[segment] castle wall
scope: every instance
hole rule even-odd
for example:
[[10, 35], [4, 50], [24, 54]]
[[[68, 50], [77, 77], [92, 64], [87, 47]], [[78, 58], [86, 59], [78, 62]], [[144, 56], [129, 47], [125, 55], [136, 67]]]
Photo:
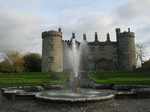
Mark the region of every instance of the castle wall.
[[[107, 40], [103, 42], [98, 41], [98, 35], [96, 31], [95, 34], [95, 41], [93, 42], [87, 42], [88, 43], [88, 47], [86, 52], [85, 54], [85, 49], [82, 54], [84, 54], [81, 58], [81, 70], [89, 70], [93, 71], [98, 70], [96, 71], [105, 70], [133, 70], [136, 65], [135, 50], [134, 33], [129, 31], [131, 30], [129, 28], [128, 32], [121, 32], [119, 27], [117, 30], [116, 28], [116, 35], [117, 41], [113, 43], [110, 39], [109, 34], [107, 34]], [[68, 53], [69, 55], [69, 49], [71, 49], [72, 43], [72, 39], [67, 41], [63, 41], [62, 38], [62, 33], [60, 28], [59, 31], [55, 31], [43, 32], [42, 35], [43, 42], [42, 53], [42, 72], [54, 72], [69, 71], [70, 69], [70, 65], [69, 58]], [[86, 42], [86, 35], [84, 33], [83, 38]], [[71, 38], [75, 38], [75, 33], [73, 33]], [[80, 42], [76, 41], [78, 45], [79, 46], [80, 46]]]
[[94, 42], [90, 42], [89, 45], [90, 52], [89, 52], [90, 68], [92, 70], [116, 70], [117, 68], [117, 43], [115, 42], [100, 42], [96, 44]]
[[63, 71], [70, 71], [71, 68], [69, 67], [71, 66], [70, 64], [70, 60], [69, 57], [70, 59], [69, 55], [69, 51], [70, 49], [68, 45], [64, 40], [63, 42]]

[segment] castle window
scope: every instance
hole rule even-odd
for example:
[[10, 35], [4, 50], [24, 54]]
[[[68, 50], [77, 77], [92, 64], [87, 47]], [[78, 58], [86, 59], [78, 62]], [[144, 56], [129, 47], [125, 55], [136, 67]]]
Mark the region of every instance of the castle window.
[[101, 54], [100, 55], [101, 58], [105, 58], [105, 53], [103, 53]]
[[49, 49], [52, 50], [53, 50], [53, 45], [51, 45], [53, 44], [49, 45]]
[[118, 66], [116, 61], [115, 63], [114, 61], [114, 67], [117, 67]]
[[128, 65], [129, 61], [127, 58], [125, 61]]
[[126, 49], [124, 52], [125, 55], [128, 55], [128, 51]]
[[117, 48], [114, 44], [113, 49], [113, 50], [117, 50]]
[[49, 40], [50, 43], [54, 41], [53, 40], [51, 37]]
[[93, 55], [91, 54], [89, 54], [89, 59], [90, 61], [93, 60]]
[[102, 67], [106, 66], [106, 62], [104, 61], [103, 61], [98, 64]]
[[93, 61], [93, 58], [89, 58], [89, 61]]
[[95, 65], [94, 63], [89, 63], [89, 69], [93, 69]]
[[53, 63], [54, 59], [54, 57], [49, 57], [49, 61], [48, 59], [49, 63]]
[[104, 51], [104, 46], [100, 46], [99, 49], [99, 51]]
[[95, 51], [95, 48], [94, 47], [90, 47], [91, 52], [92, 51]]
[[115, 58], [116, 60], [117, 56], [116, 54], [115, 54], [113, 54], [113, 58]]
[[128, 44], [125, 44], [124, 48], [125, 47], [126, 50], [129, 46]]

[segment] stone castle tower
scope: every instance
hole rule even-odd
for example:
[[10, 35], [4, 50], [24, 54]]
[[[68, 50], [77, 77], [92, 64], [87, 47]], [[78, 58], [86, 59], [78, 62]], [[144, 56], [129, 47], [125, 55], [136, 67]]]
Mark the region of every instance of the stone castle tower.
[[118, 47], [117, 45], [118, 51], [118, 64], [120, 65], [119, 68], [121, 70], [134, 70], [132, 69], [136, 67], [136, 62], [135, 49], [134, 34], [133, 32], [130, 32], [130, 28], [128, 28], [128, 32], [124, 32], [122, 33], [120, 32], [120, 28], [117, 28], [116, 31], [117, 43]]
[[[88, 54], [87, 59], [82, 61], [82, 69], [85, 70], [97, 71], [104, 70], [129, 70], [129, 71], [133, 70], [136, 65], [135, 49], [134, 34], [132, 31], [131, 33], [129, 28], [127, 32], [126, 31], [122, 32], [120, 28], [116, 28], [116, 40], [118, 41], [111, 41], [109, 33], [107, 33], [106, 37], [106, 41], [102, 42], [98, 40], [98, 35], [96, 31], [94, 35], [95, 40], [92, 42], [87, 42], [88, 44], [88, 49], [87, 47]], [[59, 27], [58, 31], [53, 31], [43, 32], [42, 35], [43, 42], [42, 51], [42, 72], [59, 72], [69, 70], [68, 58], [67, 57], [68, 47], [71, 47], [72, 39], [70, 40], [62, 40], [62, 33], [60, 28]], [[86, 40], [86, 34], [83, 35], [83, 40]], [[72, 38], [75, 38], [75, 33], [72, 33]], [[80, 46], [80, 42], [76, 41], [78, 45], [79, 46]]]
[[42, 40], [43, 38], [42, 43], [42, 72], [62, 72], [63, 70], [63, 65], [62, 50], [62, 35], [61, 28], [59, 28], [58, 31], [55, 31], [51, 30], [53, 31], [43, 32], [42, 35]]

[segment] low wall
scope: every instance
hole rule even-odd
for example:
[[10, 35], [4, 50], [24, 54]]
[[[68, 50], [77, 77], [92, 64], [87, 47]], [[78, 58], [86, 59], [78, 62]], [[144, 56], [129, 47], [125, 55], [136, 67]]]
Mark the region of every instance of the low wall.
[[[115, 96], [115, 98], [150, 98], [150, 85], [148, 84], [93, 84], [93, 89], [112, 89], [117, 91], [115, 93], [111, 93], [109, 94], [114, 94]], [[65, 87], [64, 88], [60, 85], [43, 85], [41, 86], [22, 86], [10, 87], [6, 87], [1, 89], [2, 91], [3, 96], [8, 100], [16, 100], [14, 99], [22, 97], [25, 98], [35, 98], [36, 93], [33, 92], [35, 92], [49, 90], [55, 89], [56, 90], [64, 89]]]

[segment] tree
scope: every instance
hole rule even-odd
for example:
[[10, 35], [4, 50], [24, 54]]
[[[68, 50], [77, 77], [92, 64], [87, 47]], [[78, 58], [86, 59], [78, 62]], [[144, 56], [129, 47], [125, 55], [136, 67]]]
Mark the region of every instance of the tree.
[[150, 59], [149, 61], [145, 61], [142, 65], [142, 69], [147, 70], [149, 70], [150, 72]]
[[144, 44], [138, 43], [140, 44], [136, 44], [136, 56], [137, 62], [137, 66], [140, 67], [144, 61], [145, 61], [148, 56], [149, 52], [147, 51], [146, 46], [142, 45]]
[[20, 51], [7, 50], [2, 52], [3, 54], [3, 59], [4, 59], [2, 63], [1, 61], [1, 70], [8, 72], [11, 72], [11, 77], [12, 75], [12, 73], [15, 72], [22, 72], [24, 70], [24, 66], [22, 65], [24, 65], [24, 61], [22, 55], [21, 56], [21, 51]]
[[0, 72], [10, 72], [10, 68], [8, 60], [3, 60], [5, 61], [0, 62]]
[[40, 72], [41, 70], [41, 55], [37, 53], [29, 53], [25, 55], [24, 56], [25, 65], [24, 63], [25, 68], [25, 71], [30, 72]]

